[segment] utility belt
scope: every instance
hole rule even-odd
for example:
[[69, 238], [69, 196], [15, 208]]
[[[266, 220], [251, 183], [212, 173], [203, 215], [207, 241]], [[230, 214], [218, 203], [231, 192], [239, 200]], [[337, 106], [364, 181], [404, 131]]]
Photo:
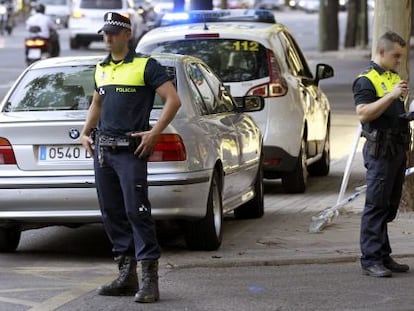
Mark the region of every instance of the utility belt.
[[132, 137], [131, 134], [132, 132], [124, 134], [126, 136], [117, 136], [119, 137], [110, 136], [100, 133], [98, 129], [95, 128], [91, 130], [90, 136], [94, 143], [98, 148], [102, 148], [116, 150], [129, 150], [133, 153], [139, 145], [141, 141], [141, 137]]
[[374, 129], [369, 131], [365, 130], [362, 130], [362, 136], [366, 138], [366, 142], [368, 154], [374, 157], [392, 157], [396, 155], [399, 149], [405, 151], [409, 149], [410, 137], [409, 133], [401, 130], [391, 129], [380, 130], [378, 129]]

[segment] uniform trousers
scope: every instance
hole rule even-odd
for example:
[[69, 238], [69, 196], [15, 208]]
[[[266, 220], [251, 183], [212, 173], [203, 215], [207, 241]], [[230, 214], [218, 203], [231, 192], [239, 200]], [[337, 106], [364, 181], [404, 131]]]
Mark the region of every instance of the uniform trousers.
[[406, 152], [403, 144], [396, 144], [394, 149], [396, 154], [384, 156], [374, 156], [368, 153], [367, 141], [363, 148], [364, 164], [367, 170], [366, 175], [366, 182], [367, 188], [365, 204], [361, 220], [360, 242], [361, 254], [361, 266], [364, 268], [377, 264], [383, 264], [384, 260], [388, 258], [392, 251], [389, 240], [387, 224], [395, 219], [400, 202], [405, 175], [406, 163]]
[[96, 148], [94, 163], [96, 185], [99, 203], [105, 230], [113, 246], [112, 250], [115, 256], [122, 255], [135, 255], [137, 260], [157, 260], [160, 256], [160, 248], [157, 240], [155, 222], [151, 215], [151, 207], [148, 198], [147, 173], [147, 162], [135, 156], [127, 149], [112, 150], [111, 148], [101, 148], [101, 155], [103, 161], [98, 161], [98, 153]]

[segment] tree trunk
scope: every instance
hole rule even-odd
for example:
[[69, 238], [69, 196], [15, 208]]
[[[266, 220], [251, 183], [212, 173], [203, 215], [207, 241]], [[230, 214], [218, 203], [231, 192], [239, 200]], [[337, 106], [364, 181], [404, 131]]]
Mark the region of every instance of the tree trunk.
[[[407, 43], [406, 50], [406, 54], [400, 65], [398, 71], [402, 78], [408, 80], [409, 76], [409, 58], [410, 46], [411, 24], [411, 15], [412, 7], [411, 0], [401, 0], [397, 1], [393, 0], [376, 0], [375, 4], [374, 27], [372, 47], [372, 53], [374, 53], [378, 38], [384, 33], [389, 30], [396, 32], [404, 38]], [[403, 189], [403, 193], [400, 206], [400, 210], [410, 211], [414, 210], [414, 176], [407, 176], [405, 182]], [[414, 152], [412, 146], [410, 152], [409, 150], [408, 163], [409, 167], [413, 166], [414, 160]], [[409, 99], [406, 104], [409, 105]], [[413, 126], [411, 121], [410, 125]]]
[[345, 39], [344, 47], [347, 48], [356, 46], [357, 26], [358, 14], [360, 5], [360, 1], [358, 0], [349, 0], [348, 5], [348, 10], [347, 23]]
[[367, 0], [349, 0], [348, 7], [347, 27], [346, 31], [345, 42], [344, 47], [353, 47], [358, 46], [364, 49], [368, 44], [368, 15]]
[[358, 25], [356, 35], [356, 45], [360, 47], [361, 48], [363, 48], [367, 47], [368, 43], [368, 13], [367, 0], [362, 0], [359, 2], [358, 15]]
[[339, 0], [320, 0], [319, 25], [319, 50], [322, 51], [334, 50], [338, 50], [339, 46], [339, 29], [338, 20]]

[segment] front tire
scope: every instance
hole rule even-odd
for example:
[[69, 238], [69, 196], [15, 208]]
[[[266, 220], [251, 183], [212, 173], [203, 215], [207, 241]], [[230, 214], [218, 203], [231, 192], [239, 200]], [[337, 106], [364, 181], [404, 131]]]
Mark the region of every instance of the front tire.
[[308, 174], [307, 165], [306, 142], [305, 138], [302, 138], [300, 151], [298, 157], [297, 162], [293, 171], [286, 174], [282, 179], [282, 185], [287, 193], [304, 193], [306, 189]]
[[246, 219], [259, 218], [264, 215], [264, 196], [263, 173], [263, 168], [262, 161], [260, 158], [260, 161], [254, 187], [255, 197], [234, 210], [234, 214], [236, 218], [241, 219]]
[[184, 235], [186, 243], [189, 249], [194, 250], [204, 250], [209, 251], [216, 250], [221, 246], [223, 231], [223, 212], [222, 199], [221, 184], [218, 172], [215, 170], [212, 177], [207, 204], [206, 215], [203, 219], [196, 221], [186, 221], [184, 224]]

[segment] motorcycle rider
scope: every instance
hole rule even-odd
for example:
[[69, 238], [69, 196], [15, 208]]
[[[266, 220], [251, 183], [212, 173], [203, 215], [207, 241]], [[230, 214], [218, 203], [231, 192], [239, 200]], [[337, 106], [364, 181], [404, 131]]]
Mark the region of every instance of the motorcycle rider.
[[45, 4], [37, 4], [35, 7], [35, 11], [36, 13], [29, 17], [26, 22], [26, 28], [29, 32], [31, 27], [36, 26], [40, 27], [40, 31], [36, 35], [45, 39], [48, 39], [49, 43], [49, 52], [52, 57], [59, 56], [60, 52], [60, 47], [56, 24], [54, 22], [49, 16], [45, 15]]
[[6, 30], [7, 25], [8, 21], [7, 17], [7, 7], [4, 0], [3, 0], [1, 1], [0, 2], [0, 34], [3, 35], [5, 30]]

